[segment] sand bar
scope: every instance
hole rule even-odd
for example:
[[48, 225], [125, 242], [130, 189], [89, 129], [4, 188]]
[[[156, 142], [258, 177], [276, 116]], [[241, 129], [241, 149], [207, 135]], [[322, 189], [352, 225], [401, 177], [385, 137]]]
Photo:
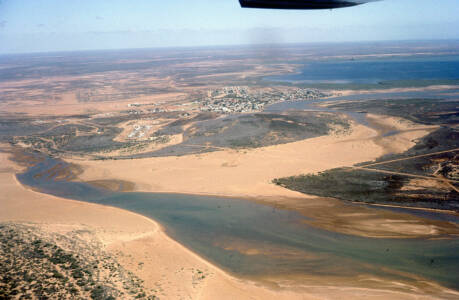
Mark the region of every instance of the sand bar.
[[[430, 296], [422, 296], [417, 293], [409, 293], [396, 291], [366, 288], [348, 287], [339, 282], [325, 286], [306, 282], [301, 286], [279, 285], [275, 287], [269, 287], [250, 281], [238, 279], [228, 274], [209, 263], [168, 237], [160, 225], [145, 217], [120, 209], [59, 198], [32, 191], [21, 186], [15, 179], [14, 173], [21, 170], [7, 159], [7, 154], [0, 152], [0, 160], [2, 167], [0, 174], [0, 185], [2, 192], [0, 196], [1, 207], [0, 214], [0, 222], [14, 222], [40, 225], [52, 232], [62, 232], [85, 229], [90, 231], [101, 241], [108, 252], [118, 260], [120, 264], [144, 280], [146, 286], [159, 290], [159, 297], [166, 299], [333, 299], [337, 297], [344, 299], [435, 299]], [[436, 292], [451, 296], [453, 292], [434, 285]], [[202, 280], [195, 279], [197, 270], [204, 272], [207, 276]]]

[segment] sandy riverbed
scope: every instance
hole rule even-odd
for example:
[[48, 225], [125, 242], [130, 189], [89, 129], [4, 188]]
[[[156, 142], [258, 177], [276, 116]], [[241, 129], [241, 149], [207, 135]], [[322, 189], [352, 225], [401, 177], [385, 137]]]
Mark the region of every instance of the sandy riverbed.
[[[286, 144], [246, 150], [226, 150], [196, 155], [160, 157], [130, 160], [93, 161], [77, 160], [68, 160], [83, 167], [84, 171], [79, 178], [85, 181], [100, 180], [110, 178], [133, 182], [136, 184], [136, 191], [151, 192], [168, 192], [249, 197], [303, 197], [298, 193], [271, 184], [274, 178], [317, 172], [336, 167], [349, 166], [359, 162], [370, 161], [390, 152], [397, 153], [405, 151], [414, 145], [414, 141], [429, 133], [434, 127], [421, 126], [392, 117], [370, 115], [371, 122], [377, 125], [378, 131], [361, 125], [354, 124], [350, 133], [342, 135], [328, 135]], [[386, 137], [381, 136], [389, 130], [400, 130], [399, 134]]]
[[[374, 129], [354, 124], [350, 133], [343, 135], [329, 135], [286, 144], [248, 150], [226, 150], [203, 154], [178, 157], [163, 157], [132, 160], [92, 161], [70, 160], [83, 167], [84, 172], [80, 176], [79, 180], [88, 181], [112, 179], [135, 183], [135, 190], [145, 192], [163, 192], [216, 195], [252, 199], [258, 202], [288, 209], [294, 209], [315, 220], [311, 225], [348, 234], [384, 238], [433, 237], [445, 234], [459, 234], [458, 227], [445, 222], [428, 221], [404, 214], [377, 211], [369, 208], [350, 206], [337, 200], [312, 197], [271, 184], [274, 178], [317, 172], [333, 168], [352, 165], [359, 162], [370, 161], [384, 154], [402, 152], [413, 146], [415, 140], [429, 133], [434, 127], [421, 126], [399, 118], [373, 115], [368, 115]], [[384, 137], [385, 132], [398, 130], [400, 134]], [[358, 213], [357, 216], [348, 212]]]
[[[29, 190], [20, 185], [13, 174], [21, 170], [7, 159], [7, 154], [0, 152], [0, 162], [2, 166], [0, 173], [0, 207], [0, 222], [13, 222], [39, 225], [49, 231], [62, 233], [84, 229], [90, 232], [102, 242], [106, 251], [111, 255], [125, 268], [131, 271], [145, 281], [145, 287], [157, 290], [159, 298], [168, 299], [334, 299], [338, 298], [347, 299], [430, 299], [432, 297], [416, 294], [419, 292], [407, 293], [398, 291], [356, 287], [348, 286], [343, 282], [330, 283], [326, 286], [305, 282], [300, 286], [295, 287], [278, 285], [269, 287], [247, 280], [238, 279], [226, 273], [202, 259], [167, 236], [159, 224], [145, 217], [120, 209], [58, 198]], [[442, 294], [446, 290], [433, 284], [428, 288]], [[198, 278], [199, 271], [207, 276], [203, 279]]]
[[[383, 154], [385, 150], [373, 140], [379, 135], [375, 130], [356, 124], [350, 134], [338, 136], [324, 136], [291, 143], [254, 149], [234, 150], [226, 150], [196, 155], [161, 157], [131, 160], [93, 161], [68, 160], [83, 167], [84, 171], [80, 178], [86, 181], [111, 178], [135, 182], [137, 191], [152, 192], [169, 192], [249, 197], [274, 197], [278, 196], [293, 197], [298, 197], [300, 194], [281, 188], [271, 183], [272, 179], [287, 176], [320, 171], [335, 167], [352, 165], [358, 162], [371, 160]], [[418, 134], [412, 133], [412, 137], [416, 138], [426, 133], [422, 132]]]

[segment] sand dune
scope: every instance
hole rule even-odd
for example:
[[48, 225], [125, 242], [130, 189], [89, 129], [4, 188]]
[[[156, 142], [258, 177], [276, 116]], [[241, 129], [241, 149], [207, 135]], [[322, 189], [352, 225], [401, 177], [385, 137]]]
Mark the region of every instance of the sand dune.
[[137, 191], [154, 192], [170, 192], [250, 197], [273, 197], [277, 196], [298, 197], [300, 194], [278, 187], [271, 183], [274, 178], [319, 171], [335, 167], [350, 165], [362, 161], [371, 160], [381, 155], [383, 151], [371, 138], [377, 136], [377, 132], [357, 124], [350, 135], [342, 136], [324, 136], [287, 144], [273, 146], [255, 149], [239, 150], [228, 150], [196, 155], [163, 157], [129, 160], [103, 161], [91, 161], [69, 160], [84, 167], [84, 173], [79, 177], [86, 181], [111, 178], [135, 182]]
[[[402, 152], [413, 146], [415, 140], [427, 134], [432, 129], [404, 122], [397, 118], [372, 115], [370, 120], [382, 128], [380, 132], [361, 125], [353, 125], [351, 134], [342, 135], [328, 135], [291, 143], [254, 149], [217, 151], [212, 153], [174, 157], [161, 157], [131, 160], [93, 161], [69, 160], [84, 167], [84, 173], [79, 177], [86, 181], [98, 180], [110, 178], [135, 182], [137, 191], [154, 192], [169, 192], [249, 197], [303, 197], [299, 194], [279, 187], [270, 182], [275, 178], [317, 172], [336, 167], [349, 166], [359, 162], [370, 161], [384, 154]], [[402, 131], [397, 135], [382, 137], [381, 133], [388, 129]]]

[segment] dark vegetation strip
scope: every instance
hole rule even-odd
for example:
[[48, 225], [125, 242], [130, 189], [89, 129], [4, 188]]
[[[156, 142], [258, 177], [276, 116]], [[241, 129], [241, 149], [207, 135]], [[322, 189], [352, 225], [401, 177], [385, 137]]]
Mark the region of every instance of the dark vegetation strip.
[[[365, 111], [373, 113], [401, 117], [419, 123], [434, 125], [442, 125], [439, 129], [419, 140], [414, 147], [401, 154], [394, 154], [381, 157], [374, 162], [367, 162], [355, 165], [359, 168], [340, 168], [328, 170], [317, 174], [308, 174], [272, 180], [275, 184], [303, 193], [326, 197], [332, 197], [349, 201], [444, 209], [459, 211], [459, 195], [457, 191], [457, 185], [459, 166], [459, 157], [456, 150], [459, 146], [459, 132], [455, 125], [459, 122], [459, 115], [456, 101], [444, 101], [436, 99], [402, 99], [400, 100], [384, 100], [364, 101], [335, 104], [330, 107], [334, 109], [357, 111]], [[416, 176], [423, 177], [424, 183], [413, 186], [412, 179]], [[452, 186], [441, 182], [441, 178], [447, 179]], [[371, 169], [363, 169], [359, 167], [371, 166]]]

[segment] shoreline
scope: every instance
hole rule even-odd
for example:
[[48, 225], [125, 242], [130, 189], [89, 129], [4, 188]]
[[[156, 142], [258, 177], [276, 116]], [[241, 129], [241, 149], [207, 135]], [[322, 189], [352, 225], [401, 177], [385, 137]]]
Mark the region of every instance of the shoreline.
[[[131, 190], [125, 191], [123, 190], [118, 192], [127, 193], [167, 194], [187, 196], [185, 195], [208, 197], [243, 200], [263, 203], [268, 206], [276, 207], [276, 203], [263, 202], [263, 199], [275, 198], [276, 199], [300, 200], [326, 198], [329, 197], [322, 197], [309, 194], [304, 194], [300, 192], [291, 191], [298, 194], [298, 197], [286, 196], [281, 197], [275, 196], [270, 197], [262, 195], [256, 195], [228, 194], [222, 193], [220, 194], [216, 193], [192, 192], [192, 193], [164, 190], [152, 192], [148, 191], [141, 191]], [[343, 200], [336, 198], [329, 198], [341, 201], [345, 203], [361, 205], [362, 206], [375, 206], [399, 208], [410, 210], [418, 210], [428, 212], [433, 212], [443, 214], [459, 216], [459, 213], [453, 210], [441, 209], [422, 207], [394, 205], [351, 201]], [[103, 188], [102, 185], [94, 184], [90, 182], [82, 181], [82, 183], [86, 183], [98, 187]], [[34, 190], [31, 187], [25, 187], [28, 189]], [[287, 210], [294, 210], [293, 208], [289, 209], [285, 208]], [[74, 199], [62, 198], [72, 200]], [[73, 201], [79, 201], [78, 199]], [[111, 191], [111, 189], [106, 189]]]
[[[166, 194], [188, 196], [213, 197], [229, 199], [234, 199], [253, 202], [276, 209], [286, 210], [298, 213], [311, 221], [305, 221], [308, 225], [336, 233], [347, 234], [369, 238], [392, 238], [396, 239], [419, 238], [450, 238], [459, 235], [459, 227], [450, 225], [446, 220], [440, 220], [426, 216], [417, 216], [409, 212], [409, 207], [400, 206], [408, 211], [377, 212], [370, 203], [358, 203], [332, 198], [314, 196], [292, 191], [295, 196], [270, 196], [238, 195], [195, 192], [191, 193], [172, 191], [134, 191], [131, 193], [159, 194]], [[346, 226], [335, 227], [337, 222]], [[433, 211], [428, 209], [418, 208], [418, 210]], [[394, 229], [394, 223], [399, 227]], [[456, 215], [451, 211], [449, 215]], [[327, 214], [322, 213], [327, 209]], [[423, 233], [422, 228], [427, 229]], [[27, 186], [31, 190], [36, 190]], [[126, 192], [127, 196], [130, 191]], [[113, 192], [121, 192], [117, 190]], [[436, 211], [440, 213], [444, 211]]]
[[[44, 199], [49, 202], [54, 202], [54, 205], [59, 207], [76, 206], [91, 210], [95, 209], [104, 212], [101, 216], [115, 213], [124, 216], [126, 216], [149, 223], [154, 230], [146, 231], [139, 235], [134, 237], [132, 241], [141, 240], [155, 234], [155, 239], [163, 240], [172, 245], [175, 252], [180, 252], [189, 259], [207, 267], [220, 276], [226, 281], [228, 281], [230, 286], [237, 285], [247, 286], [247, 288], [254, 288], [259, 289], [258, 284], [252, 281], [242, 283], [243, 278], [238, 278], [224, 270], [220, 267], [202, 257], [177, 241], [168, 235], [164, 226], [155, 220], [146, 216], [127, 210], [108, 205], [93, 203], [72, 199], [55, 196], [37, 191], [30, 187], [22, 184], [16, 179], [16, 173], [20, 171], [17, 164], [11, 162], [13, 166], [0, 172], [0, 179], [5, 175], [7, 175], [14, 184], [13, 188], [20, 193], [23, 192], [32, 194], [33, 198]], [[23, 224], [36, 225], [40, 224], [47, 225], [62, 225], [68, 222], [69, 226], [89, 225], [85, 223], [63, 221], [65, 222], [54, 222], [39, 220], [35, 220], [35, 218], [10, 216], [12, 215], [5, 216], [0, 213], [0, 222], [4, 222], [16, 224]], [[103, 242], [104, 246], [108, 249], [118, 242], [116, 241]], [[4, 197], [0, 197], [0, 202], [9, 201]], [[0, 153], [0, 159], [5, 156], [6, 153]], [[298, 294], [296, 298], [301, 299], [302, 295]], [[268, 299], [275, 299], [274, 295]], [[274, 292], [268, 289], [268, 293]], [[2, 212], [6, 213], [8, 208]], [[3, 182], [0, 180], [0, 186]], [[287, 299], [290, 297], [286, 297], [282, 299]], [[260, 289], [267, 289], [265, 287]], [[41, 217], [36, 218], [41, 219]]]
[[[368, 210], [372, 210], [372, 206], [381, 207], [390, 207], [406, 209], [412, 209], [429, 212], [434, 212], [457, 216], [459, 215], [453, 211], [424, 208], [408, 207], [392, 205], [376, 204], [359, 202], [345, 201], [340, 199], [314, 196], [293, 191], [292, 192], [298, 194], [298, 197], [285, 196], [281, 197], [272, 196], [272, 197], [244, 195], [213, 194], [209, 193], [188, 193], [169, 191], [148, 192], [140, 191], [120, 191], [126, 194], [132, 193], [159, 194], [168, 194], [186, 196], [194, 196], [214, 198], [234, 199], [253, 202], [276, 209], [286, 210], [298, 213], [303, 216], [313, 221], [304, 221], [308, 224], [315, 227], [337, 233], [348, 234], [370, 238], [392, 238], [397, 239], [436, 238], [437, 233], [433, 234], [430, 232], [426, 234], [405, 232], [389, 234], [387, 232], [382, 234], [374, 228], [372, 232], [364, 231], [357, 229], [358, 223], [353, 225], [354, 229], [333, 229], [328, 226], [318, 225], [326, 221], [332, 221], [336, 216], [333, 212], [344, 210], [351, 208], [358, 214], [364, 214]], [[400, 227], [404, 224], [399, 221], [405, 221], [410, 224], [415, 220], [419, 222], [419, 226], [437, 226], [441, 227], [441, 223], [448, 221], [439, 221], [432, 218], [417, 216], [407, 211], [405, 212], [396, 212], [381, 214], [379, 215], [384, 215], [384, 223], [392, 219], [397, 220]], [[302, 200], [318, 200], [312, 208], [312, 213], [307, 211], [301, 207], [295, 205], [291, 205], [290, 202], [296, 203]], [[318, 216], [313, 213], [316, 209], [322, 205], [328, 208], [331, 203], [334, 207], [329, 211], [330, 217], [326, 218]], [[451, 228], [441, 228], [442, 235], [446, 234], [448, 239], [459, 235], [459, 229], [455, 230]], [[143, 217], [150, 220], [162, 229], [162, 230], [170, 239], [175, 241], [175, 239], [168, 235], [165, 227], [157, 221], [144, 215], [126, 210], [132, 213]], [[50, 195], [19, 182], [15, 173], [14, 178], [17, 184], [26, 189], [39, 194]], [[92, 203], [63, 197], [52, 196], [61, 199], [86, 203]], [[193, 251], [180, 243], [178, 243], [193, 253]], [[101, 204], [108, 207], [116, 208], [118, 207]], [[195, 252], [201, 259], [205, 259]], [[237, 276], [230, 272], [229, 275]], [[220, 268], [220, 266], [214, 265], [215, 267]], [[376, 215], [371, 214], [373, 218]], [[351, 223], [349, 220], [343, 220]]]
[[[111, 213], [116, 213], [128, 216], [138, 220], [142, 220], [155, 227], [154, 231], [147, 231], [125, 241], [121, 241], [121, 246], [116, 245], [119, 241], [112, 241], [108, 243], [104, 243], [107, 249], [113, 247], [114, 249], [125, 248], [125, 244], [131, 242], [141, 242], [153, 235], [171, 245], [174, 250], [205, 266], [209, 269], [212, 277], [208, 280], [218, 285], [210, 289], [209, 296], [200, 295], [192, 298], [212, 299], [219, 294], [222, 283], [231, 292], [227, 299], [237, 298], [246, 299], [251, 298], [253, 294], [258, 299], [316, 299], [320, 297], [327, 299], [333, 299], [339, 295], [345, 299], [362, 299], [383, 297], [387, 296], [398, 299], [418, 299], [420, 295], [415, 293], [409, 293], [396, 288], [388, 289], [352, 286], [346, 285], [347, 281], [321, 285], [312, 278], [313, 285], [307, 285], [307, 281], [299, 285], [283, 283], [279, 286], [272, 286], [273, 282], [268, 279], [257, 280], [252, 278], [238, 277], [222, 269], [218, 266], [207, 260], [172, 238], [167, 234], [164, 226], [155, 220], [137, 213], [115, 207], [53, 196], [36, 191], [21, 184], [10, 170], [10, 172], [2, 172], [0, 175], [7, 173], [15, 183], [15, 188], [30, 193], [39, 198], [45, 198], [58, 206], [76, 205], [91, 210], [102, 210]], [[441, 294], [446, 293], [451, 296], [457, 292], [434, 283], [432, 283]], [[433, 295], [428, 296], [424, 295], [425, 299], [435, 299]], [[13, 218], [12, 222], [22, 222]], [[0, 220], [5, 222], [0, 213]], [[308, 289], [314, 290], [312, 294]], [[14, 172], [18, 171], [16, 166]], [[32, 224], [37, 222], [32, 220]], [[151, 251], [155, 251], [147, 247]]]
[[26, 190], [40, 195], [45, 195], [52, 198], [57, 201], [66, 201], [71, 203], [82, 204], [95, 207], [98, 206], [102, 206], [113, 210], [117, 210], [122, 212], [128, 214], [135, 216], [136, 218], [140, 218], [150, 223], [158, 228], [158, 232], [161, 234], [171, 242], [177, 245], [180, 249], [185, 251], [189, 254], [194, 256], [197, 259], [215, 269], [219, 272], [225, 276], [229, 278], [234, 278], [231, 274], [224, 270], [220, 267], [207, 260], [180, 243], [167, 234], [167, 231], [163, 224], [151, 218], [135, 212], [126, 209], [118, 208], [119, 207], [104, 204], [94, 203], [62, 197], [59, 197], [38, 191], [37, 191], [30, 187], [21, 183], [17, 179], [16, 174], [13, 174], [13, 177], [17, 185]]

